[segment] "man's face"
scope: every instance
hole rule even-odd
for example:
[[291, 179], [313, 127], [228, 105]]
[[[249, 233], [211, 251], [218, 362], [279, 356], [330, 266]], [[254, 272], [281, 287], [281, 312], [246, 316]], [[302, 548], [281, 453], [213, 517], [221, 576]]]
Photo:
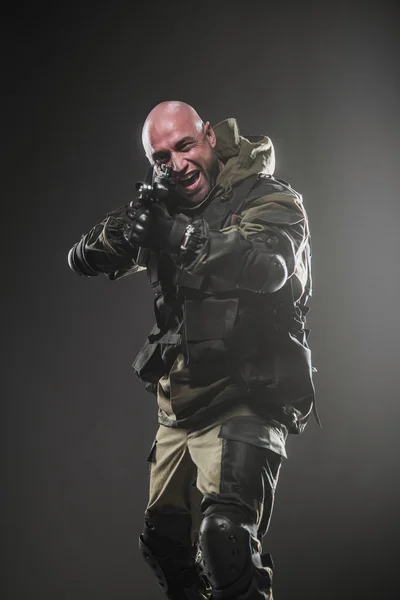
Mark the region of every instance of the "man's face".
[[197, 124], [188, 118], [170, 116], [152, 123], [148, 131], [145, 147], [147, 156], [156, 167], [161, 164], [171, 166], [173, 170], [173, 180], [176, 185], [178, 193], [186, 200], [188, 204], [195, 205], [203, 201], [214, 186], [220, 169], [220, 165], [214, 151], [216, 141], [214, 131], [208, 122], [204, 125]]

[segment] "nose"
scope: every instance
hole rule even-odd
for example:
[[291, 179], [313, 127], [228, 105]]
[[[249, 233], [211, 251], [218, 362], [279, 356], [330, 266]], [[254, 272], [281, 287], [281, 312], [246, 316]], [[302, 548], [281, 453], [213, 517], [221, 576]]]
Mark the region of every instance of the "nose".
[[170, 163], [175, 173], [179, 173], [183, 171], [187, 166], [187, 161], [185, 157], [180, 153], [179, 152], [175, 152], [171, 154], [171, 159]]

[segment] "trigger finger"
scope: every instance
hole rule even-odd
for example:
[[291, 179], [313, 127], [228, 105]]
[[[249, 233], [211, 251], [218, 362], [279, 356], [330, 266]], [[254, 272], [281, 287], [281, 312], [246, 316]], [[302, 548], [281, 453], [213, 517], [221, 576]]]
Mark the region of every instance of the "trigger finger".
[[148, 222], [150, 218], [150, 214], [148, 210], [146, 210], [138, 217], [137, 221], [144, 224]]

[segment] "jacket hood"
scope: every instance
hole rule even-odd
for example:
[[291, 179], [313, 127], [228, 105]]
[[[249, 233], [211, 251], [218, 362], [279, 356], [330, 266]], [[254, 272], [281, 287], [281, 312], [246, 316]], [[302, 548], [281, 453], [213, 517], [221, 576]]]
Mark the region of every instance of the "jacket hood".
[[217, 179], [217, 184], [222, 184], [227, 181], [233, 185], [250, 176], [259, 173], [268, 175], [272, 175], [275, 169], [275, 154], [273, 144], [269, 137], [265, 136], [252, 136], [244, 137], [240, 135], [238, 124], [235, 118], [230, 118], [221, 122], [214, 126], [214, 130], [217, 138], [216, 149], [217, 156], [225, 165], [221, 171]]

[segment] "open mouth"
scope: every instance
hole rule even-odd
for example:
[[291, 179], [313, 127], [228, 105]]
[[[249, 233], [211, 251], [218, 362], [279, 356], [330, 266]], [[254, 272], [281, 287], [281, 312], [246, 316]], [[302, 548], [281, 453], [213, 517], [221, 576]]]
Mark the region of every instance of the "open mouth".
[[179, 180], [179, 185], [186, 191], [190, 191], [194, 189], [195, 189], [200, 177], [200, 173], [199, 171], [195, 171], [180, 179]]

